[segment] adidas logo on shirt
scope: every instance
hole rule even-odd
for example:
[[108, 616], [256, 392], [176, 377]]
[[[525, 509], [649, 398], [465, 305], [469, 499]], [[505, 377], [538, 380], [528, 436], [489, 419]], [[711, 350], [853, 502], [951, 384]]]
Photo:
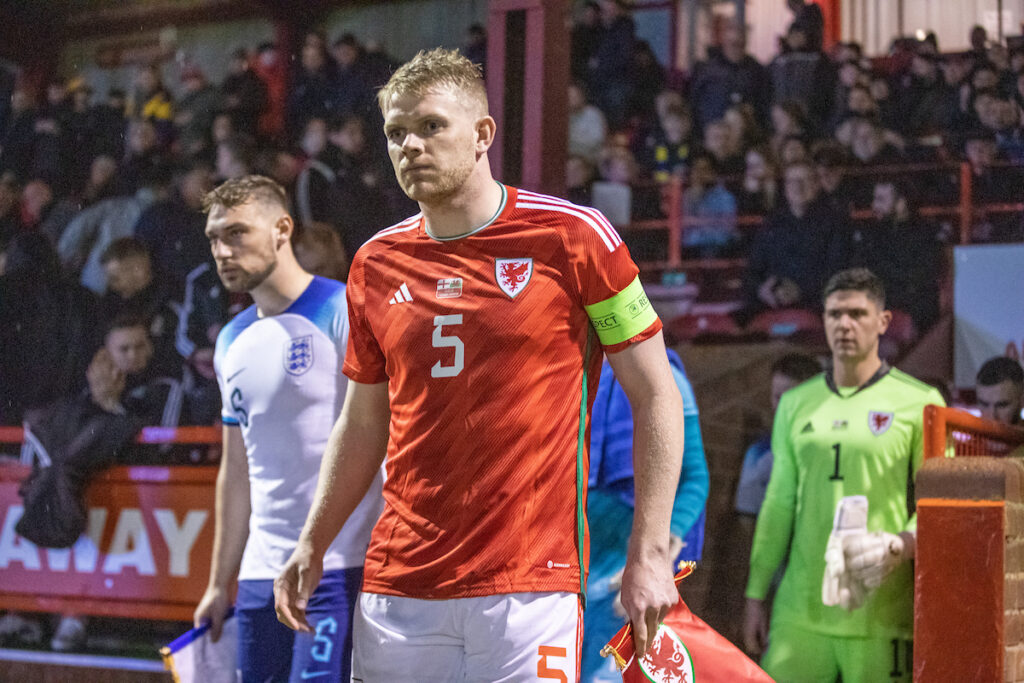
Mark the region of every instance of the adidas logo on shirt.
[[391, 298], [388, 303], [392, 305], [407, 302], [411, 302], [413, 299], [406, 283], [404, 281]]
[[814, 430], [811, 422], [808, 422], [803, 428], [801, 431], [802, 434], [809, 433], [813, 433]]

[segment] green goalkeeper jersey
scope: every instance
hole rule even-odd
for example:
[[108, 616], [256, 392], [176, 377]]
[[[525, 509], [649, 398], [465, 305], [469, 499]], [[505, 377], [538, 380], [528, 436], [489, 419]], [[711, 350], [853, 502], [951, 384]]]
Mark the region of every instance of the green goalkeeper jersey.
[[911, 638], [913, 615], [913, 570], [910, 562], [901, 565], [861, 607], [853, 611], [823, 605], [821, 597], [825, 551], [838, 501], [846, 496], [865, 495], [868, 499], [868, 530], [895, 533], [916, 528], [912, 483], [922, 459], [922, 415], [925, 404], [945, 405], [937, 390], [898, 370], [884, 366], [861, 388], [837, 387], [830, 373], [819, 375], [785, 393], [780, 401], [772, 432], [773, 469], [754, 535], [746, 597], [764, 600], [777, 567], [789, 557], [774, 603], [772, 621], [792, 623], [827, 635]]

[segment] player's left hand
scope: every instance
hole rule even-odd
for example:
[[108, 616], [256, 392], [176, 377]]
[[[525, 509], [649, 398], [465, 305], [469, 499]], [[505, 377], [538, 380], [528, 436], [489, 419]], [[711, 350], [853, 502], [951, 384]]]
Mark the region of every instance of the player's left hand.
[[638, 656], [643, 656], [653, 643], [659, 626], [669, 611], [679, 600], [679, 594], [676, 587], [671, 569], [671, 558], [665, 557], [659, 553], [657, 558], [645, 557], [630, 557], [623, 572], [621, 595], [622, 604], [632, 624], [635, 650]]
[[902, 563], [913, 558], [915, 547], [915, 536], [909, 532], [904, 532], [898, 535], [886, 532], [865, 532], [847, 536], [843, 540], [846, 570], [855, 581], [859, 581], [869, 590], [875, 589]]

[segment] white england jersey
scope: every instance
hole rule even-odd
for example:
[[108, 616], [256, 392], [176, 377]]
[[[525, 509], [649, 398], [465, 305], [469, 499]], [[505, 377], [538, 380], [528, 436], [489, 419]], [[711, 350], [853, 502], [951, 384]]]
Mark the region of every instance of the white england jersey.
[[[348, 320], [344, 284], [316, 276], [301, 296], [282, 314], [261, 318], [253, 304], [225, 325], [217, 339], [214, 363], [223, 401], [222, 421], [240, 427], [247, 451], [250, 485], [251, 511], [248, 538], [238, 579], [244, 580], [276, 578], [295, 546], [312, 503], [325, 445], [343, 404], [348, 379], [341, 372], [348, 335]], [[379, 473], [370, 489], [324, 555], [325, 571], [362, 566], [372, 528], [382, 509], [381, 477]]]

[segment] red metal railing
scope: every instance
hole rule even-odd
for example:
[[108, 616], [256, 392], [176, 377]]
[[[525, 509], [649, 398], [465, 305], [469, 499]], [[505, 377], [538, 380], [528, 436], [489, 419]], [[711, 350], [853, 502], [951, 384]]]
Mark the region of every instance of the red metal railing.
[[958, 409], [933, 405], [929, 405], [924, 408], [923, 423], [923, 444], [924, 458], [944, 457], [950, 453], [956, 456], [1003, 455], [1024, 444], [1024, 428], [1010, 426], [980, 418]]
[[[1024, 202], [1013, 202], [974, 204], [973, 172], [968, 162], [956, 163], [920, 163], [873, 167], [845, 168], [844, 173], [851, 176], [871, 175], [883, 178], [914, 173], [950, 171], [958, 174], [959, 196], [955, 204], [922, 206], [917, 208], [917, 214], [926, 218], [956, 218], [959, 244], [969, 244], [971, 240], [971, 228], [976, 217], [1000, 213], [1024, 212]], [[674, 177], [662, 186], [666, 218], [635, 221], [627, 226], [619, 226], [625, 231], [667, 231], [667, 252], [665, 260], [639, 262], [639, 267], [645, 271], [692, 269], [708, 270], [741, 267], [746, 263], [744, 258], [713, 259], [683, 259], [681, 248], [685, 231], [693, 227], [720, 224], [724, 219], [715, 217], [697, 217], [685, 215], [683, 200], [684, 182], [682, 178]], [[760, 215], [738, 215], [727, 220], [740, 228], [757, 228], [763, 224], [764, 217]], [[873, 217], [869, 208], [850, 212], [853, 220], [864, 220]], [[1022, 168], [1018, 165], [1004, 164], [1000, 166]]]

